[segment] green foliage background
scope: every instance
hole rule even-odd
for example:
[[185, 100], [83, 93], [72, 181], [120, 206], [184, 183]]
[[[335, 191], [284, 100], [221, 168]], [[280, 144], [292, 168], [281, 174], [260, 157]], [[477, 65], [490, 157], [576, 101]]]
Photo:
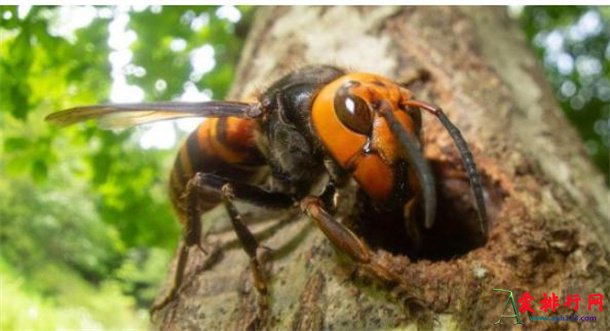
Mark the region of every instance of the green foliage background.
[[544, 65], [547, 76], [555, 91], [557, 99], [567, 117], [581, 134], [586, 147], [594, 162], [605, 175], [607, 186], [609, 182], [610, 166], [609, 161], [610, 139], [610, 6], [597, 7], [575, 6], [533, 6], [524, 8], [518, 18], [524, 31]]
[[[76, 8], [34, 7], [27, 9], [3, 5], [0, 9], [0, 110], [0, 165], [1, 169], [0, 194], [1, 243], [0, 260], [2, 288], [0, 330], [36, 329], [45, 330], [62, 328], [147, 329], [148, 312], [181, 234], [166, 196], [166, 179], [175, 153], [174, 149], [143, 149], [139, 142], [140, 130], [102, 131], [90, 122], [63, 129], [51, 126], [42, 119], [53, 111], [77, 105], [109, 102], [114, 76], [110, 59], [115, 51], [110, 45], [110, 24], [125, 14], [129, 20], [127, 28], [138, 36], [130, 46], [132, 53], [130, 64], [123, 69], [128, 83], [139, 86], [145, 91], [144, 100], [166, 100], [179, 98], [188, 82], [222, 100], [230, 84], [243, 40], [235, 31], [241, 27], [224, 16], [218, 7], [88, 7], [93, 16], [88, 24], [71, 32], [58, 34], [67, 11]], [[190, 52], [204, 45], [213, 46], [215, 66], [202, 77], [191, 77]], [[241, 22], [247, 21], [248, 8], [241, 8]], [[177, 42], [183, 47], [171, 47]]]
[[[118, 132], [100, 131], [92, 122], [65, 128], [52, 127], [42, 120], [53, 111], [77, 105], [108, 102], [116, 73], [110, 60], [114, 55], [109, 27], [122, 17], [128, 17], [127, 29], [136, 37], [129, 47], [133, 55], [122, 71], [128, 83], [141, 87], [147, 101], [176, 99], [191, 85], [221, 100], [228, 90], [253, 10], [240, 6], [241, 19], [234, 21], [234, 7], [84, 7], [93, 14], [88, 24], [67, 32], [59, 32], [68, 12], [79, 8], [0, 6], [0, 280], [2, 286], [0, 324], [1, 330], [70, 328], [75, 329], [147, 329], [147, 311], [165, 274], [180, 235], [165, 194], [166, 178], [176, 149], [144, 149], [140, 144], [141, 131], [137, 129]], [[515, 14], [543, 62], [562, 106], [582, 135], [595, 162], [606, 172], [608, 164], [608, 106], [610, 98], [609, 67], [610, 11], [606, 8], [572, 7], [527, 7]], [[568, 72], [554, 61], [546, 41], [551, 34], [564, 36], [561, 51], [573, 59], [574, 69]], [[204, 45], [212, 48], [215, 65], [206, 72], [195, 76], [190, 53]], [[581, 23], [584, 15], [597, 15], [602, 27], [584, 38], [572, 38], [569, 30]]]

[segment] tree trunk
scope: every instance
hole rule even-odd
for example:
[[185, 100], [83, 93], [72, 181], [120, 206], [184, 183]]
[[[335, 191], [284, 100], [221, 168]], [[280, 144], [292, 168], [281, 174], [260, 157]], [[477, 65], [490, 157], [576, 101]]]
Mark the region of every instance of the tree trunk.
[[[490, 233], [484, 244], [471, 230], [474, 217], [468, 185], [462, 174], [461, 162], [447, 133], [433, 117], [424, 115], [424, 152], [435, 170], [440, 199], [438, 225], [451, 229], [432, 237], [431, 254], [416, 260], [376, 248], [375, 261], [390, 266], [396, 277], [390, 281], [352, 262], [344, 254], [338, 253], [314, 224], [296, 210], [269, 216], [249, 207], [244, 217], [263, 244], [269, 248], [269, 316], [261, 322], [264, 329], [379, 329], [414, 326], [445, 329], [491, 329], [501, 314], [508, 295], [491, 290], [495, 288], [513, 290], [516, 299], [529, 290], [536, 315], [550, 316], [539, 309], [543, 293], [559, 295], [562, 304], [557, 314], [569, 314], [563, 303], [567, 294], [579, 294], [582, 300], [577, 315], [596, 315], [597, 323], [532, 322], [522, 313], [523, 321], [534, 328], [610, 329], [610, 313], [587, 309], [587, 294], [602, 293], [609, 305], [610, 283], [610, 245], [609, 194], [601, 176], [590, 163], [580, 138], [564, 117], [536, 59], [515, 22], [508, 18], [503, 7], [270, 7], [258, 9], [239, 67], [232, 96], [237, 99], [251, 96], [288, 71], [306, 64], [334, 64], [351, 70], [376, 73], [407, 84], [419, 99], [440, 105], [468, 141], [483, 179], [490, 222]], [[193, 250], [180, 298], [152, 317], [157, 327], [169, 330], [244, 329], [256, 315], [256, 292], [252, 287], [247, 256], [241, 249], [222, 209], [204, 216], [208, 240], [219, 244], [222, 252], [213, 259]], [[515, 319], [504, 319], [504, 325], [513, 325]]]

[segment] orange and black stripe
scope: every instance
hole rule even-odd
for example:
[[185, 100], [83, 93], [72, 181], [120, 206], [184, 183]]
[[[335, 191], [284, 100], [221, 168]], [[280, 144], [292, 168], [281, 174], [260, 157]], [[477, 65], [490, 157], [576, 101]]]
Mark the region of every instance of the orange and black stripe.
[[[232, 117], [225, 118], [211, 118], [204, 121], [195, 131], [191, 133], [182, 145], [176, 158], [170, 175], [169, 188], [169, 194], [172, 202], [183, 223], [186, 212], [186, 207], [183, 197], [188, 181], [198, 172], [207, 173], [229, 178], [234, 181], [244, 182], [248, 183], [255, 179], [265, 165], [264, 160], [256, 145], [255, 136], [258, 126], [254, 120]], [[217, 205], [221, 201], [216, 193], [211, 192], [207, 194], [203, 192], [201, 203], [202, 211], [206, 211]]]

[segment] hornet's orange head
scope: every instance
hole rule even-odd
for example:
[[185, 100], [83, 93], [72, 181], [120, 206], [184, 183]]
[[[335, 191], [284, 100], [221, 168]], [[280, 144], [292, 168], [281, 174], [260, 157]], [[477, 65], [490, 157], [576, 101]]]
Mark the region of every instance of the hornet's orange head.
[[[349, 172], [364, 190], [377, 203], [387, 200], [395, 190], [396, 181], [395, 166], [399, 160], [405, 160], [399, 141], [390, 128], [381, 111], [382, 106], [386, 111], [391, 111], [402, 127], [414, 137], [415, 142], [419, 148], [419, 133], [421, 122], [419, 110], [408, 109], [405, 104], [411, 97], [411, 92], [384, 77], [365, 73], [351, 73], [341, 77], [322, 88], [312, 104], [312, 121], [314, 129], [331, 156], [342, 168]], [[409, 180], [413, 185], [417, 180], [415, 174], [409, 174]]]

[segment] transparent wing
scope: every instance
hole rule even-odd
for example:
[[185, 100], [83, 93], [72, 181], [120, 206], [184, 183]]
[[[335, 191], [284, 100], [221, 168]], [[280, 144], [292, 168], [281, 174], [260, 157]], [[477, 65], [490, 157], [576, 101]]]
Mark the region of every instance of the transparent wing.
[[217, 101], [195, 103], [183, 102], [165, 102], [121, 104], [107, 104], [90, 106], [76, 107], [51, 114], [44, 119], [61, 126], [65, 126], [88, 120], [96, 120], [99, 126], [103, 128], [124, 128], [146, 123], [189, 117], [254, 117], [258, 114], [256, 104], [239, 102]]

